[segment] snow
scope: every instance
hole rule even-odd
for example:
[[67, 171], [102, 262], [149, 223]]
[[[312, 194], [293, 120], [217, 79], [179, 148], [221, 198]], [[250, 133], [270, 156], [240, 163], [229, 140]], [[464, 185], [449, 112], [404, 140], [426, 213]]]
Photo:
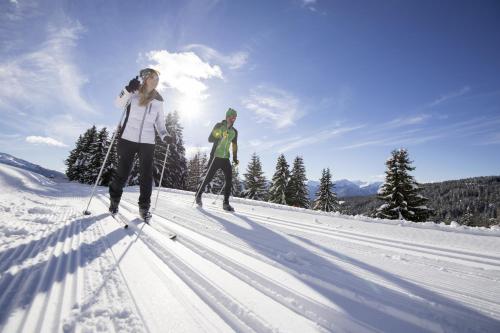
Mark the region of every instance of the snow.
[[[137, 220], [138, 187], [126, 188], [120, 209], [123, 216], [130, 221], [130, 229], [125, 229], [106, 213], [108, 201], [106, 188], [100, 188], [90, 207], [93, 215], [85, 216], [81, 214], [87, 203], [91, 186], [50, 180], [33, 172], [0, 164], [0, 332], [365, 332], [500, 332], [500, 227], [476, 228], [453, 224], [419, 223], [326, 213], [244, 199], [231, 199], [237, 213], [231, 214], [221, 210], [221, 200], [213, 204], [215, 196], [204, 194], [204, 209], [192, 208], [193, 192], [162, 189], [150, 227]], [[170, 230], [179, 234], [176, 242], [167, 238]]]

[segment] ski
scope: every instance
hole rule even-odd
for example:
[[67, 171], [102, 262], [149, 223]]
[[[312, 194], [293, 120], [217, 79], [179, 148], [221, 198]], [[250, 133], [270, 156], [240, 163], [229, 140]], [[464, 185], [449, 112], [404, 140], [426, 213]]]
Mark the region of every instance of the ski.
[[[167, 237], [172, 240], [176, 239], [177, 238], [177, 234], [174, 232], [168, 229], [167, 227], [161, 226], [162, 230], [163, 228], [167, 233]], [[142, 222], [150, 226], [151, 226], [152, 215], [150, 215], [144, 218], [141, 217]]]
[[119, 213], [110, 213], [111, 217], [117, 221], [118, 223], [122, 224], [125, 229], [127, 229], [129, 225], [128, 224], [127, 220]]

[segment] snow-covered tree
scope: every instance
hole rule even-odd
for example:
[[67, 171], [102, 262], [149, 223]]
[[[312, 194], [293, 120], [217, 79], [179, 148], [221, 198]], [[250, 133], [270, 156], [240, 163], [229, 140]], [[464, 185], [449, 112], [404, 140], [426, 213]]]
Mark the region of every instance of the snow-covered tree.
[[89, 175], [89, 169], [94, 147], [97, 141], [97, 130], [95, 126], [93, 126], [89, 129], [87, 129], [85, 133], [78, 139], [77, 143], [77, 147], [70, 154], [71, 161], [66, 161], [70, 163], [67, 172], [69, 173], [68, 178], [71, 180], [75, 180], [81, 183], [91, 184], [92, 182], [88, 175]]
[[376, 214], [377, 217], [389, 219], [403, 219], [417, 222], [424, 221], [429, 217], [431, 210], [425, 204], [428, 200], [420, 194], [420, 189], [417, 182], [409, 173], [415, 169], [411, 164], [408, 153], [406, 149], [399, 149], [392, 151], [391, 156], [386, 162], [385, 183], [381, 186], [378, 193], [378, 197], [386, 203], [379, 207]]
[[331, 176], [330, 169], [328, 168], [322, 170], [322, 176], [320, 180], [320, 185], [318, 189], [316, 194], [316, 198], [314, 202], [313, 209], [317, 210], [321, 210], [326, 212], [330, 212], [339, 210], [339, 204], [335, 193], [333, 190], [334, 185], [331, 180]]
[[306, 173], [304, 163], [302, 157], [297, 156], [294, 161], [291, 173], [289, 182], [287, 188], [287, 198], [288, 204], [292, 206], [299, 207], [308, 208], [310, 204], [307, 183]]
[[83, 135], [80, 135], [78, 138], [74, 149], [70, 151], [70, 153], [68, 157], [65, 161], [65, 165], [67, 166], [66, 171], [66, 175], [70, 181], [78, 181], [79, 173], [78, 175], [77, 165], [78, 167], [77, 162], [79, 159], [83, 145]]
[[204, 170], [206, 167], [207, 158], [206, 154], [198, 152], [188, 161], [188, 171], [186, 185], [186, 189], [189, 191], [196, 191], [201, 184]]
[[256, 153], [254, 153], [247, 167], [247, 171], [244, 175], [244, 188], [243, 195], [244, 197], [256, 200], [265, 200], [266, 198], [267, 182], [265, 178], [260, 160]]
[[242, 188], [242, 183], [239, 174], [238, 166], [232, 165], [232, 193], [233, 197], [241, 197], [243, 189]]
[[290, 175], [289, 166], [283, 154], [281, 154], [277, 160], [276, 168], [275, 172], [273, 176], [271, 185], [269, 189], [269, 196], [268, 200], [271, 202], [286, 205], [288, 200], [287, 199], [287, 188]]
[[[85, 170], [84, 174], [86, 183], [92, 184], [96, 181], [105, 158], [109, 145], [108, 133], [106, 127], [105, 127], [97, 133], [96, 140], [91, 146], [90, 151], [90, 159], [87, 170]], [[107, 181], [110, 181], [101, 176], [100, 181], [98, 185], [108, 185]], [[109, 166], [108, 160], [107, 165]], [[104, 175], [104, 169], [103, 172]]]
[[[183, 141], [183, 128], [179, 122], [179, 116], [176, 110], [172, 113], [169, 113], [166, 118], [166, 127], [169, 132], [174, 134], [177, 139], [177, 143], [170, 144], [164, 173], [162, 182], [162, 186], [177, 189], [186, 189], [187, 173], [187, 161], [185, 155], [185, 149]], [[154, 178], [156, 185], [160, 181], [167, 144], [160, 139], [158, 135], [156, 137], [156, 142], [154, 164]]]

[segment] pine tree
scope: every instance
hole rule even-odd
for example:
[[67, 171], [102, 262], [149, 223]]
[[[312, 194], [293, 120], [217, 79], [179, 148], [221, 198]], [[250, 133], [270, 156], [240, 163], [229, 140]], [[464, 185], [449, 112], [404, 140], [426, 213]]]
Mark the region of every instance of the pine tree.
[[[178, 189], [186, 189], [187, 173], [187, 163], [185, 155], [185, 150], [183, 140], [183, 128], [179, 122], [179, 116], [176, 110], [172, 113], [169, 113], [166, 118], [166, 127], [169, 133], [173, 133], [177, 139], [177, 143], [170, 144], [165, 168], [165, 173], [163, 176], [162, 187], [166, 187]], [[161, 173], [167, 144], [160, 139], [158, 134], [156, 138], [154, 173], [155, 183], [158, 184], [161, 177]]]
[[140, 184], [140, 170], [139, 159], [138, 154], [135, 154], [132, 164], [132, 168], [127, 181], [126, 184], [129, 186], [135, 186]]
[[221, 169], [217, 170], [213, 178], [207, 187], [209, 192], [214, 194], [218, 194], [222, 192], [221, 191], [225, 186], [225, 177], [223, 172]]
[[308, 191], [306, 173], [304, 163], [302, 157], [297, 156], [294, 161], [287, 189], [288, 193], [287, 196], [288, 204], [292, 206], [299, 207], [308, 208], [310, 204]]
[[241, 197], [242, 195], [242, 183], [240, 179], [239, 174], [238, 166], [236, 165], [232, 165], [232, 192], [231, 192], [233, 197]]
[[322, 176], [320, 180], [320, 185], [316, 194], [316, 200], [315, 198], [313, 209], [328, 212], [339, 210], [339, 204], [335, 193], [333, 190], [334, 185], [331, 180], [331, 176], [330, 169], [328, 168], [322, 170]]
[[66, 175], [70, 181], [74, 181], [74, 180], [78, 181], [79, 176], [77, 172], [77, 162], [79, 159], [83, 145], [83, 135], [80, 135], [78, 138], [74, 149], [70, 151], [70, 153], [68, 157], [65, 161], [65, 165], [67, 166], [66, 171]]
[[[99, 131], [96, 136], [96, 141], [92, 145], [90, 151], [90, 159], [87, 170], [85, 172], [85, 181], [90, 184], [94, 184], [98, 176], [106, 155], [109, 145], [108, 137], [108, 133], [106, 127], [105, 127]], [[107, 183], [103, 183], [103, 178], [101, 177], [99, 185], [107, 185]]]
[[94, 147], [97, 141], [97, 129], [94, 125], [84, 133], [81, 142], [81, 148], [75, 162], [73, 171], [75, 175], [75, 180], [81, 183], [88, 184], [92, 183], [90, 176], [89, 168], [92, 157]]
[[425, 206], [428, 199], [419, 194], [420, 190], [418, 184], [409, 172], [415, 170], [411, 165], [412, 161], [409, 160], [409, 156], [406, 148], [392, 151], [391, 156], [386, 162], [386, 175], [385, 182], [379, 190], [378, 198], [386, 202], [386, 203], [379, 207], [376, 214], [377, 217], [389, 219], [403, 219], [417, 222], [426, 220], [432, 211]]
[[[118, 165], [117, 146], [118, 142], [118, 138], [115, 138], [115, 139], [107, 160], [106, 165], [103, 171], [101, 184], [105, 186], [109, 186], [109, 185], [112, 180], [114, 172]], [[109, 149], [109, 145], [111, 144], [110, 140], [108, 140], [107, 145], [107, 149]]]
[[289, 180], [290, 174], [289, 170], [289, 166], [283, 154], [282, 154], [277, 158], [276, 170], [273, 176], [271, 185], [269, 189], [269, 196], [268, 200], [271, 202], [286, 205], [287, 203], [287, 188]]
[[263, 173], [261, 163], [259, 157], [254, 153], [251, 158], [251, 160], [247, 167], [247, 171], [244, 175], [244, 188], [243, 195], [244, 197], [256, 200], [265, 200], [266, 198], [267, 182]]
[[189, 191], [197, 191], [199, 186], [201, 185], [202, 178], [205, 167], [206, 161], [206, 154], [202, 154], [198, 151], [188, 162], [188, 171], [186, 185], [186, 189]]

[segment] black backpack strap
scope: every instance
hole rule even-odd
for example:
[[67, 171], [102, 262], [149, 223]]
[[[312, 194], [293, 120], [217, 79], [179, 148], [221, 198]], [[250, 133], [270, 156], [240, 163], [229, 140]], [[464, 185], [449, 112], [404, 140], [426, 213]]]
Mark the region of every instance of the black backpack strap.
[[120, 128], [120, 132], [118, 137], [121, 138], [125, 128], [128, 121], [129, 115], [130, 113], [131, 103], [128, 103], [126, 111], [126, 114], [125, 119], [123, 123]]

